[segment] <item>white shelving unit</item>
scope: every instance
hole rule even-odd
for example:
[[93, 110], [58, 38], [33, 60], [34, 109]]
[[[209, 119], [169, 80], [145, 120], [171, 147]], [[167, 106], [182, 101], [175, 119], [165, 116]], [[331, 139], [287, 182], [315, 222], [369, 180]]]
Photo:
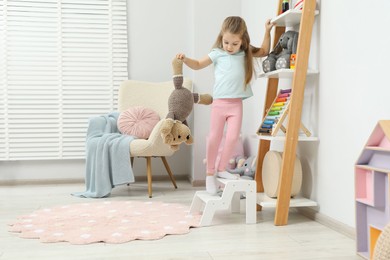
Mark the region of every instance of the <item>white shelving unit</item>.
[[[317, 202], [304, 197], [300, 195], [298, 195], [290, 199], [290, 208], [293, 207], [313, 207], [318, 206]], [[268, 197], [265, 193], [257, 193], [257, 197], [256, 200], [257, 204], [263, 207], [268, 208], [276, 208], [277, 204], [277, 199]], [[285, 142], [287, 136], [283, 135], [272, 136], [264, 135], [253, 135], [253, 137], [262, 140], [267, 140], [275, 142]], [[319, 141], [319, 137], [308, 137], [305, 135], [302, 135], [298, 136], [298, 142], [315, 142]]]
[[[290, 199], [290, 207], [309, 207], [318, 206], [317, 202], [308, 199], [300, 196], [294, 196], [296, 197]], [[275, 208], [277, 205], [277, 199], [268, 197], [266, 194], [262, 193], [257, 193], [257, 204], [263, 207], [270, 208]]]
[[[284, 142], [286, 140], [286, 136], [284, 135], [271, 136], [269, 135], [254, 135], [251, 137], [262, 140], [276, 141], [280, 141]], [[319, 138], [317, 137], [311, 137], [313, 136], [308, 137], [305, 135], [302, 135], [298, 136], [298, 141], [304, 141], [315, 142], [319, 141]]]
[[[260, 73], [258, 76], [258, 78], [283, 78], [292, 79], [294, 74], [294, 70], [292, 69], [280, 69], [278, 70], [273, 71], [266, 73]], [[317, 75], [319, 72], [316, 70], [309, 69], [307, 72], [307, 76]]]
[[[271, 20], [271, 23], [273, 23], [277, 26], [279, 26], [292, 27], [292, 26], [300, 24], [301, 21], [302, 11], [303, 10], [299, 10], [291, 9], [283, 13], [277, 17]], [[317, 9], [315, 12], [315, 15], [318, 15], [319, 11]]]
[[[287, 27], [294, 27], [299, 24], [299, 33], [296, 64], [294, 69], [283, 69], [257, 75], [260, 78], [267, 78], [268, 80], [266, 96], [264, 104], [264, 118], [266, 117], [278, 94], [279, 84], [279, 78], [292, 79], [291, 87], [292, 91], [291, 99], [289, 100], [288, 117], [287, 125], [284, 126], [285, 135], [280, 135], [276, 132], [272, 134], [259, 131], [256, 137], [259, 140], [256, 179], [258, 185], [257, 196], [257, 204], [263, 207], [275, 207], [275, 216], [274, 221], [275, 225], [286, 225], [288, 221], [288, 213], [290, 207], [313, 207], [317, 206], [317, 202], [311, 200], [298, 195], [291, 198], [291, 185], [293, 176], [296, 153], [297, 142], [302, 141], [319, 142], [317, 137], [301, 135], [302, 127], [305, 128], [302, 124], [301, 118], [305, 87], [307, 77], [319, 74], [318, 70], [308, 69], [308, 62], [310, 51], [310, 45], [315, 17], [319, 12], [316, 8], [316, 0], [305, 0], [303, 10], [290, 9], [271, 20], [275, 25], [275, 34], [274, 38], [277, 39], [285, 32]], [[283, 142], [284, 148], [279, 179], [277, 198], [269, 198], [263, 191], [262, 172], [263, 160], [273, 141], [279, 141]], [[282, 0], [279, 0], [279, 6], [278, 15], [281, 11]]]

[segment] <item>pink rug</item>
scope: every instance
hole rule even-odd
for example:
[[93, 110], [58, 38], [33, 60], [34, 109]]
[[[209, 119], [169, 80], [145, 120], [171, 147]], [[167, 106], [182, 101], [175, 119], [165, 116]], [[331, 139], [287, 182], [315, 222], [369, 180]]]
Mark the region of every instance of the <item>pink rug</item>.
[[180, 204], [157, 202], [123, 201], [106, 201], [99, 202], [76, 204], [43, 209], [35, 211], [31, 214], [19, 217], [15, 223], [10, 224], [10, 232], [17, 232], [21, 238], [29, 238], [40, 239], [41, 242], [61, 242], [66, 241], [72, 244], [87, 244], [100, 242], [111, 243], [122, 243], [138, 239], [141, 240], [151, 240], [160, 239], [167, 235], [180, 234], [184, 234], [188, 233], [191, 227], [199, 227], [200, 219], [201, 215], [190, 215], [189, 208]]

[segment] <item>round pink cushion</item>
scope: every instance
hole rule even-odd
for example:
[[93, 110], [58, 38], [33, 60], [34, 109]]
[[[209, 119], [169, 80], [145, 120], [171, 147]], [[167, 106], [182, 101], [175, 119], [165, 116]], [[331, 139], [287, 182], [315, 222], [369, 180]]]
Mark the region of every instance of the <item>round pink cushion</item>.
[[151, 109], [139, 106], [135, 106], [137, 107], [132, 107], [120, 113], [117, 123], [118, 128], [121, 133], [138, 137], [139, 138], [147, 139], [152, 131], [155, 125], [159, 122], [160, 118], [157, 112]]

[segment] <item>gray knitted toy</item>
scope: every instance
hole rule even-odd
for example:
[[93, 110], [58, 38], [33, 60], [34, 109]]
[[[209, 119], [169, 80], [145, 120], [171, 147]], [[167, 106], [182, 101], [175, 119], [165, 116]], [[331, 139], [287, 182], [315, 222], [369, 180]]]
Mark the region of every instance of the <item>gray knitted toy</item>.
[[[183, 72], [182, 74], [183, 61], [179, 59], [175, 58], [172, 62], [173, 70], [173, 82], [175, 87], [170, 96], [168, 100], [168, 108], [169, 110], [165, 120], [161, 126], [161, 135], [165, 144], [170, 144], [174, 141], [176, 146], [178, 140], [172, 140], [168, 137], [172, 135], [172, 129], [174, 129], [174, 124], [179, 121], [188, 128], [188, 124], [186, 120], [192, 111], [194, 103], [208, 105], [212, 103], [213, 99], [211, 95], [207, 94], [203, 94], [193, 93], [188, 89], [183, 86]], [[188, 140], [191, 140], [192, 144], [192, 137], [189, 129], [183, 132], [190, 133], [185, 137], [187, 138], [179, 137], [183, 138], [182, 142], [189, 144]]]
[[209, 94], [203, 94], [193, 93], [189, 90], [183, 86], [183, 75], [182, 73], [183, 61], [179, 59], [175, 58], [172, 62], [173, 70], [173, 81], [175, 89], [174, 89], [169, 98], [168, 103], [169, 111], [166, 118], [170, 118], [174, 120], [179, 120], [184, 124], [188, 126], [186, 119], [190, 114], [192, 112], [194, 103], [208, 105], [212, 103], [213, 99]]
[[299, 33], [295, 31], [287, 31], [281, 35], [274, 49], [262, 63], [263, 69], [265, 73], [273, 71], [277, 69], [290, 69], [290, 58], [291, 54], [296, 54], [297, 49], [297, 45]]
[[244, 161], [240, 161], [240, 162], [235, 169], [227, 169], [228, 172], [234, 174], [239, 175], [241, 179], [246, 179], [253, 180], [256, 170], [257, 161], [257, 157], [255, 156], [250, 156]]

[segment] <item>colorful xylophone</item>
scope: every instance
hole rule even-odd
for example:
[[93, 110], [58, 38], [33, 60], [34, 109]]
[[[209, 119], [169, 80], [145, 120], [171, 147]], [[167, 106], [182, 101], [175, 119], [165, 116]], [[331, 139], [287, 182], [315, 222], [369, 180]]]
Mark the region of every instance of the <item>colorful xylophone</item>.
[[288, 105], [290, 100], [291, 90], [292, 89], [283, 89], [279, 91], [279, 92], [267, 113], [257, 133], [260, 134], [271, 135], [275, 135], [277, 131], [280, 127], [276, 127], [279, 123], [281, 124], [286, 115]]

